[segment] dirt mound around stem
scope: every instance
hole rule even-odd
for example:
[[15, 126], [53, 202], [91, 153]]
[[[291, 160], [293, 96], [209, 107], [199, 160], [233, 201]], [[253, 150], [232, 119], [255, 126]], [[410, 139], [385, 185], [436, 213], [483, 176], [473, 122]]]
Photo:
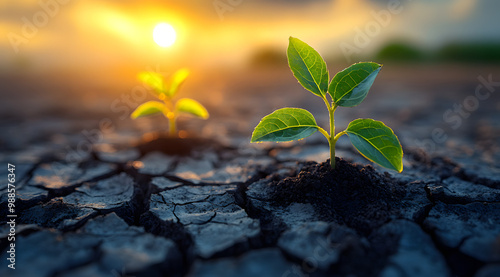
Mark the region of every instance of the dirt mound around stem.
[[188, 156], [194, 151], [198, 150], [202, 151], [206, 151], [208, 149], [215, 149], [216, 151], [227, 148], [216, 141], [210, 139], [194, 137], [185, 138], [167, 137], [159, 137], [150, 141], [144, 142], [136, 146], [142, 155], [152, 152], [158, 151], [168, 155], [183, 156]]
[[332, 170], [329, 161], [304, 167], [296, 177], [288, 177], [276, 183], [273, 198], [279, 205], [286, 205], [295, 202], [312, 204], [323, 220], [336, 222], [340, 224], [345, 224], [363, 234], [367, 235], [373, 230], [397, 215], [396, 207], [405, 194], [404, 188], [389, 176], [379, 174], [371, 165], [365, 166], [354, 164], [336, 157], [336, 168]]

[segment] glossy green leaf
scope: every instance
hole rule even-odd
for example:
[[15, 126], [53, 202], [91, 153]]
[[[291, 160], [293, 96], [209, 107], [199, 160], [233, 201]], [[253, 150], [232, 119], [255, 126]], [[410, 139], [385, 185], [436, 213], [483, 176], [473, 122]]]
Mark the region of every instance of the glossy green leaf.
[[325, 61], [323, 59], [316, 50], [304, 42], [296, 38], [290, 37], [289, 40], [289, 44], [287, 54], [289, 66], [293, 74], [302, 86], [317, 96], [324, 97], [328, 88], [329, 75]]
[[353, 107], [359, 105], [365, 98], [375, 79], [381, 68], [381, 65], [372, 62], [356, 63], [335, 75], [329, 86], [328, 91], [336, 105], [346, 107]]
[[386, 168], [392, 169], [401, 172], [403, 169], [402, 161], [403, 153], [402, 148], [398, 139], [392, 130], [383, 123], [372, 119], [356, 119], [349, 124], [346, 130], [351, 142], [358, 151], [369, 160], [378, 164]]
[[144, 103], [137, 107], [133, 113], [131, 114], [131, 118], [134, 119], [141, 117], [155, 114], [159, 113], [163, 113], [167, 110], [166, 106], [162, 103], [157, 101], [149, 101], [145, 103]]
[[169, 78], [168, 83], [168, 87], [169, 87], [167, 95], [171, 98], [175, 96], [175, 95], [178, 91], [180, 87], [188, 76], [189, 74], [189, 70], [185, 69], [181, 69], [177, 71]]
[[177, 101], [176, 104], [175, 110], [179, 112], [187, 113], [201, 118], [206, 119], [210, 116], [209, 115], [207, 111], [203, 105], [192, 99], [184, 98]]
[[256, 127], [252, 135], [251, 142], [261, 142], [265, 141], [284, 142], [302, 139], [308, 137], [318, 130], [318, 127], [312, 114], [306, 110], [295, 108], [282, 108], [264, 117]]
[[152, 91], [155, 96], [162, 100], [165, 98], [166, 92], [163, 81], [163, 76], [160, 74], [153, 72], [149, 71], [145, 71], [138, 74], [138, 79], [145, 84], [150, 87], [153, 91]]

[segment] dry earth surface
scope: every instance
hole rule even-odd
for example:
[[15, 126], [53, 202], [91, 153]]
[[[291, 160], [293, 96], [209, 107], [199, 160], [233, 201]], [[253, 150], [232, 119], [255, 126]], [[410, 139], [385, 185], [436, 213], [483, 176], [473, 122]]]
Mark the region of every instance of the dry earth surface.
[[[491, 66], [420, 65], [406, 66], [385, 67], [364, 103], [353, 109], [338, 109], [336, 118], [339, 129], [355, 118], [368, 117], [383, 121], [396, 132], [404, 148], [404, 171], [400, 174], [373, 165], [356, 152], [345, 137], [337, 145], [337, 169], [332, 171], [326, 162], [329, 153], [327, 141], [317, 134], [299, 142], [282, 144], [248, 144], [251, 131], [261, 117], [280, 107], [291, 106], [309, 109], [321, 124], [326, 126], [328, 116], [321, 100], [301, 89], [286, 68], [228, 72], [212, 72], [208, 76], [193, 78], [193, 84], [186, 87], [186, 96], [192, 96], [206, 105], [211, 114], [210, 120], [181, 119], [178, 126], [191, 138], [180, 140], [158, 138], [156, 132], [166, 129], [166, 121], [159, 117], [130, 121], [121, 98], [130, 94], [135, 84], [115, 88], [119, 92], [109, 93], [101, 87], [76, 89], [69, 98], [61, 98], [73, 87], [43, 82], [44, 87], [15, 76], [6, 79], [1, 90], [0, 145], [2, 166], [0, 188], [0, 276], [371, 276], [500, 276], [500, 85], [485, 86], [478, 78], [500, 80], [500, 68]], [[7, 162], [16, 165], [16, 270], [8, 269]]]

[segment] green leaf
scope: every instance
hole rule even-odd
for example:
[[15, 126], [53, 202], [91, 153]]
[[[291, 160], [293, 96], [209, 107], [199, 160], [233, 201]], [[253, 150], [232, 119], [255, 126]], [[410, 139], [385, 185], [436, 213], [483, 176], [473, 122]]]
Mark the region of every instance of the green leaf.
[[251, 142], [261, 142], [265, 141], [284, 142], [302, 139], [308, 137], [318, 130], [318, 127], [312, 114], [306, 110], [295, 108], [284, 108], [275, 111], [272, 113], [264, 117], [256, 127], [252, 135]]
[[175, 96], [175, 95], [178, 91], [180, 87], [188, 76], [190, 71], [184, 68], [175, 72], [169, 79], [168, 84], [169, 84], [168, 95], [171, 98]]
[[402, 148], [398, 139], [392, 130], [383, 123], [372, 119], [356, 119], [349, 124], [346, 130], [351, 142], [360, 153], [369, 160], [378, 164], [386, 168], [392, 169], [401, 172], [403, 169], [402, 161], [403, 153]]
[[155, 114], [160, 113], [165, 113], [167, 110], [166, 106], [162, 103], [157, 101], [147, 101], [149, 102], [144, 103], [137, 107], [133, 113], [131, 114], [131, 118], [134, 119], [141, 117]]
[[369, 90], [381, 68], [381, 65], [371, 62], [366, 62], [362, 63], [358, 63], [351, 66], [336, 74], [329, 86], [328, 91], [336, 105], [344, 107], [353, 107], [359, 105], [364, 100], [367, 95]]
[[183, 98], [176, 102], [176, 105], [175, 110], [179, 112], [187, 113], [201, 118], [206, 119], [210, 116], [209, 115], [207, 111], [203, 105], [193, 99]]
[[289, 44], [287, 52], [289, 66], [292, 70], [293, 74], [302, 86], [316, 95], [323, 98], [325, 97], [328, 86], [329, 75], [325, 61], [323, 59], [316, 50], [304, 42], [296, 38], [290, 37], [289, 40]]
[[163, 76], [157, 73], [148, 71], [146, 71], [138, 74], [138, 79], [142, 82], [147, 85], [153, 90], [153, 94], [161, 100], [165, 100], [165, 95], [166, 93], [163, 81]]

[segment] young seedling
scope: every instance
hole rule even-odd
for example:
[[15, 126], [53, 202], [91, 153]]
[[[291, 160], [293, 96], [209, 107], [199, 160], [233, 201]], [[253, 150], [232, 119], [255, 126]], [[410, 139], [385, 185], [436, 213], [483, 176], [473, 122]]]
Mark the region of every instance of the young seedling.
[[[335, 169], [335, 144], [342, 135], [347, 134], [355, 148], [367, 159], [384, 167], [401, 172], [403, 168], [402, 162], [403, 152], [399, 141], [393, 131], [382, 122], [371, 119], [357, 119], [349, 123], [347, 129], [335, 134], [335, 126], [334, 113], [338, 107], [354, 107], [361, 103], [367, 95], [369, 90], [381, 68], [379, 64], [371, 62], [357, 63], [336, 74], [330, 82], [326, 64], [322, 57], [311, 46], [296, 38], [290, 37], [287, 53], [289, 65], [295, 77], [304, 88], [323, 99], [329, 112], [330, 126], [330, 134], [318, 125], [312, 114], [306, 110], [297, 108], [286, 108], [280, 109], [264, 117], [256, 127], [252, 135], [251, 142], [262, 142], [266, 141], [279, 142], [284, 142], [303, 139], [318, 131], [328, 139], [330, 150], [330, 160], [332, 168]], [[331, 98], [331, 103], [327, 98], [328, 94]]]
[[190, 73], [187, 69], [181, 69], [176, 72], [165, 82], [163, 80], [163, 76], [154, 72], [141, 72], [138, 76], [139, 80], [149, 86], [153, 95], [164, 102], [154, 101], [149, 101], [138, 106], [131, 115], [131, 119], [162, 113], [169, 121], [169, 135], [173, 137], [177, 135], [176, 122], [178, 116], [182, 114], [189, 114], [204, 119], [208, 119], [209, 115], [205, 107], [195, 100], [187, 98], [182, 98], [175, 102], [173, 100], [177, 93], [181, 85]]

